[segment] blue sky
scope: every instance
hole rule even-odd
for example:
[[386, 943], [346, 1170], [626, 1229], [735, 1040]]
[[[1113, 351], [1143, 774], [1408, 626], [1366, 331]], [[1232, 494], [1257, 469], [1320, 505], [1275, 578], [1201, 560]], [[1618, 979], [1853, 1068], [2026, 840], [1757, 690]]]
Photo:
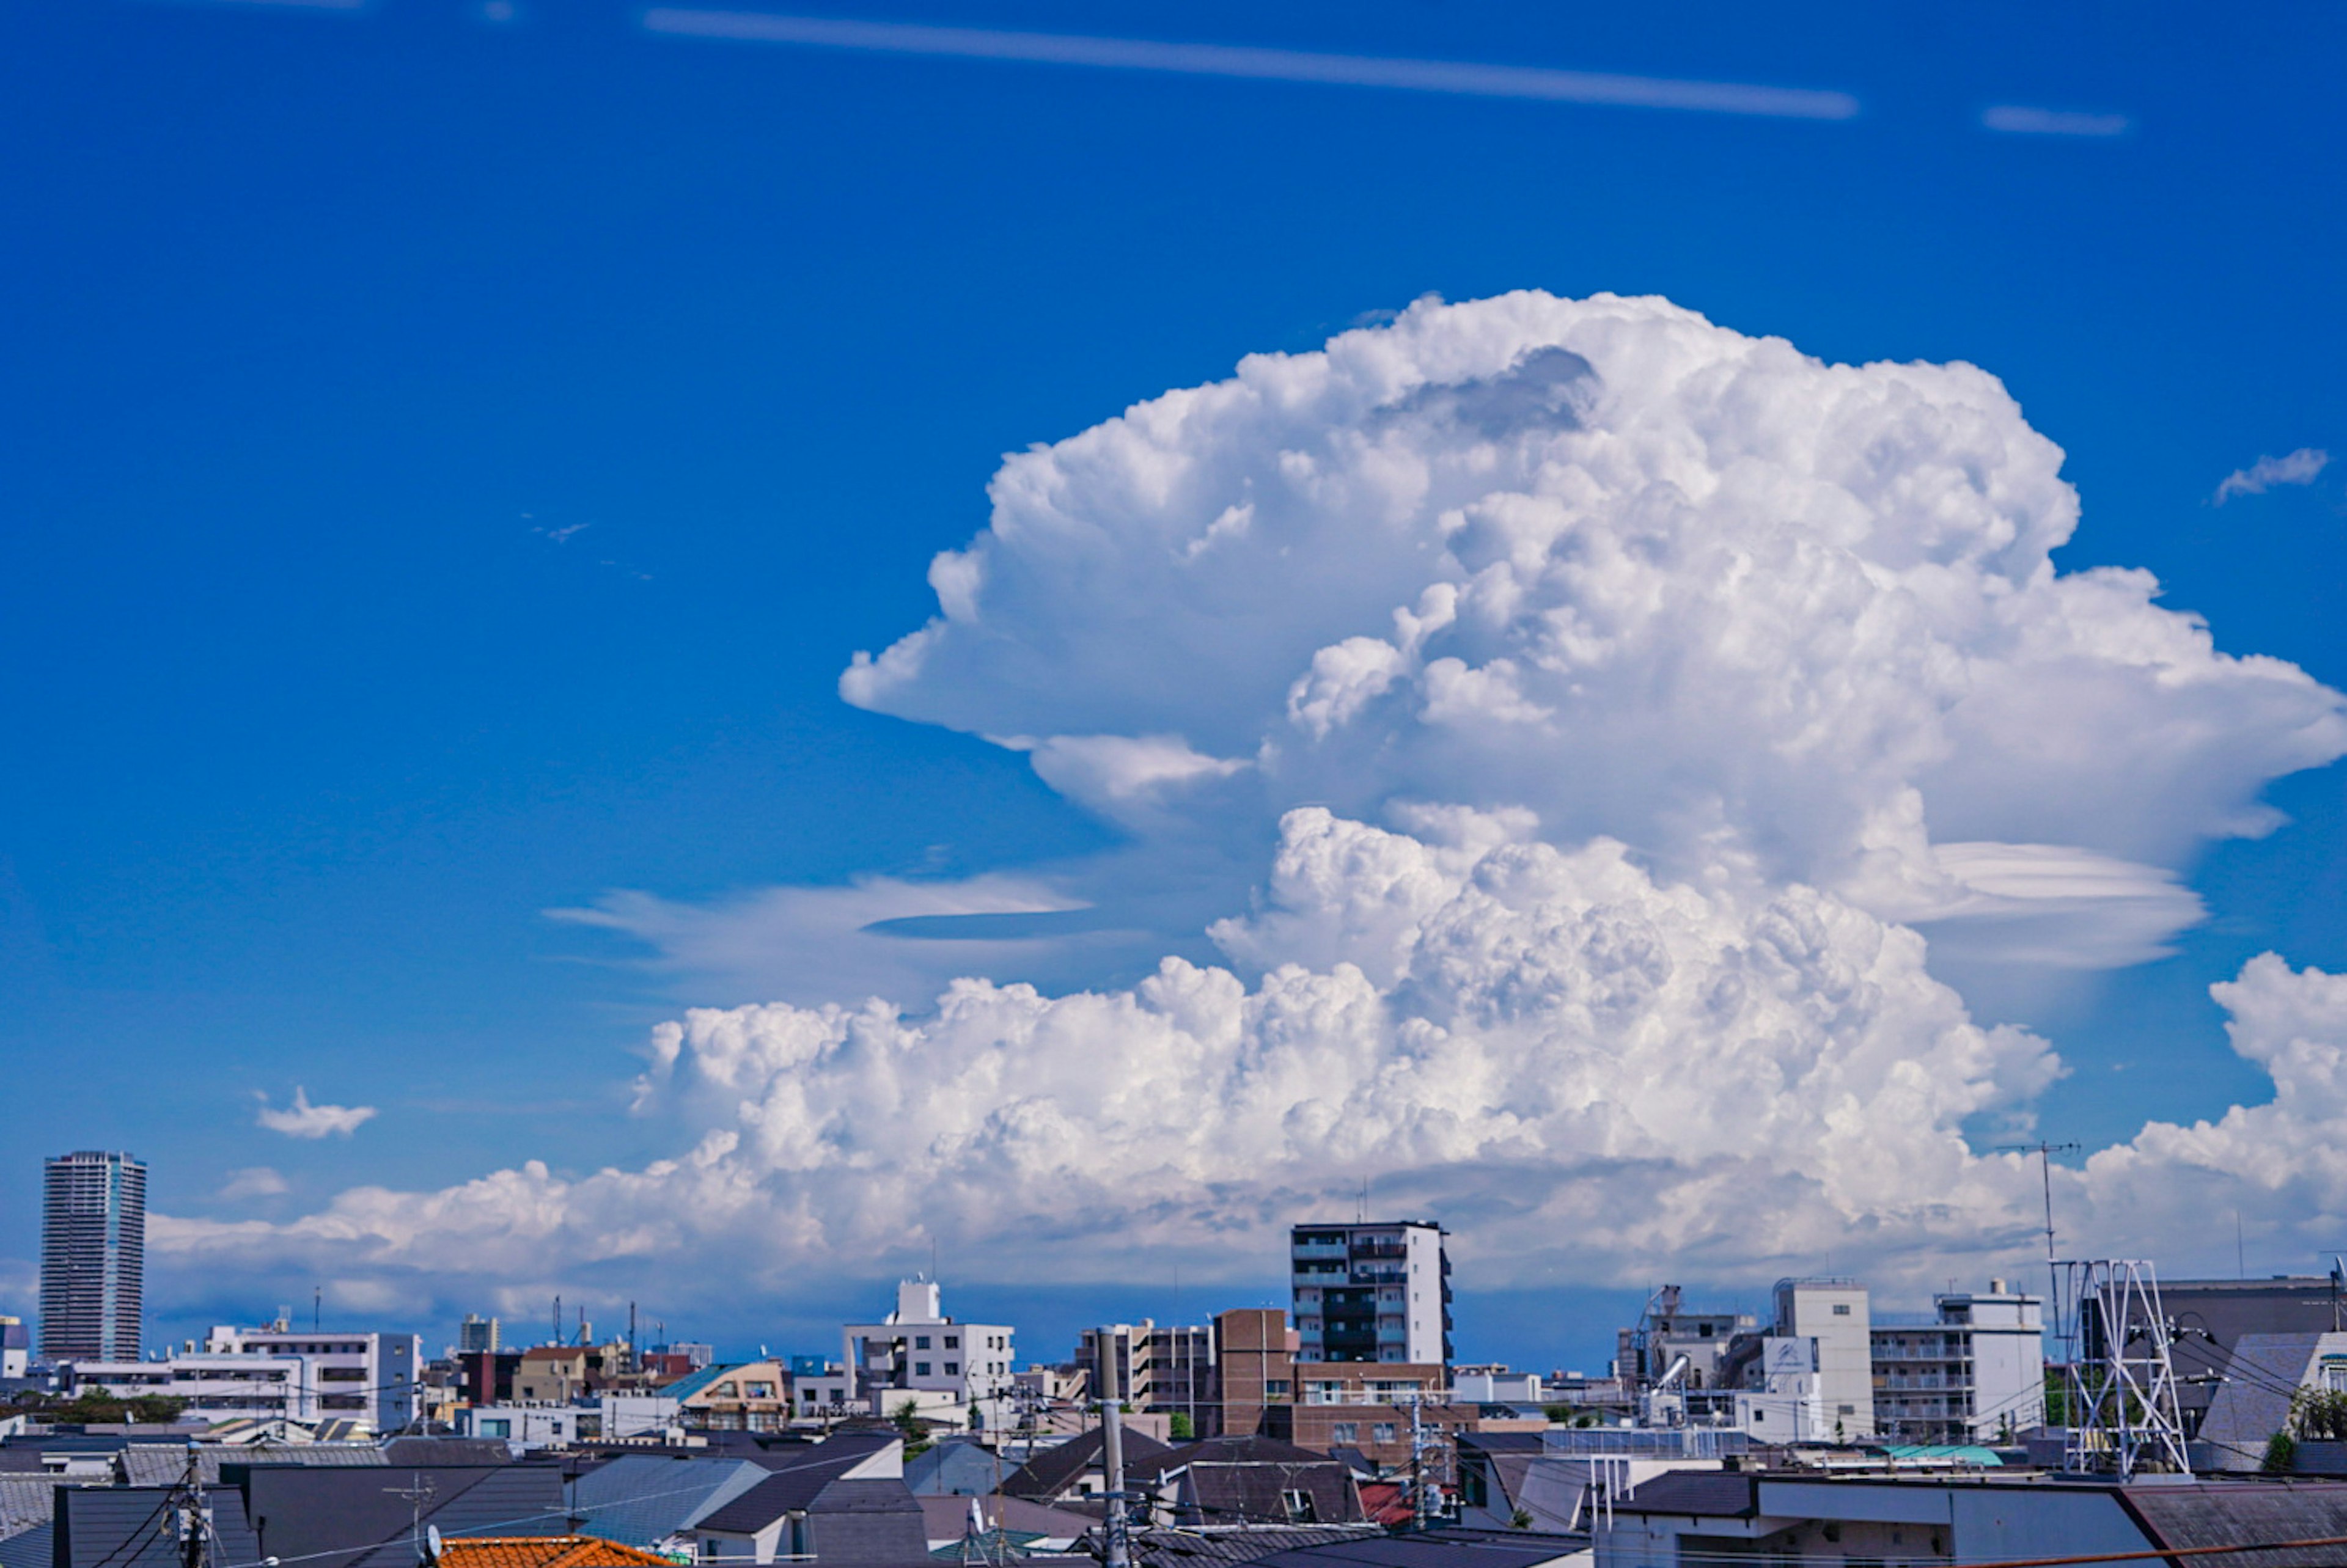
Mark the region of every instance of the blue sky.
[[[547, 916], [626, 888], [687, 904], [866, 874], [945, 879], [1102, 853], [1118, 834], [1040, 782], [1019, 753], [842, 702], [838, 672], [932, 614], [927, 564], [980, 528], [999, 459], [1268, 351], [1298, 351], [1424, 294], [1650, 292], [1830, 360], [1969, 360], [2002, 377], [2084, 498], [2060, 567], [2143, 566], [2230, 651], [2269, 653], [2347, 685], [2339, 473], [2210, 506], [2219, 481], [2263, 456], [2344, 445], [2336, 10], [2304, 5], [2245, 19], [2094, 6], [1737, 7], [907, 5], [892, 20], [1832, 88], [1861, 105], [1847, 121], [1795, 121], [655, 36], [621, 5], [529, 5], [502, 22], [452, 0], [384, 0], [356, 11], [208, 4], [16, 6], [3, 26], [9, 513], [0, 591], [0, 1025], [13, 1091], [5, 1160], [27, 1194], [44, 1152], [127, 1145], [150, 1160], [159, 1211], [283, 1218], [357, 1184], [434, 1189], [530, 1157], [577, 1172], [672, 1154], [672, 1128], [624, 1112], [648, 1028], [682, 1008], [766, 999], [648, 965], [641, 944]], [[2046, 1134], [2097, 1145], [2268, 1091], [2226, 1045], [2207, 987], [2267, 948], [2325, 968], [2347, 964], [2347, 817], [2335, 767], [2272, 786], [2290, 826], [2212, 848], [2188, 869], [2211, 914], [2176, 953], [2022, 1008], [2074, 1069], [2037, 1102]], [[897, 1248], [861, 1279], [826, 1266], [772, 1301], [696, 1300], [669, 1319], [736, 1342], [803, 1337], [927, 1248]], [[1464, 1278], [1463, 1350], [1593, 1359], [1604, 1326]], [[253, 1122], [300, 1085], [317, 1102], [379, 1109], [353, 1136], [292, 1141]], [[292, 1264], [251, 1300], [229, 1282], [156, 1304], [163, 1328], [266, 1309], [302, 1276]], [[1998, 104], [2126, 118], [2118, 136], [1999, 134], [1981, 116]], [[1008, 1286], [1039, 1353], [1094, 1308]], [[0, 1233], [20, 1304], [37, 1243], [29, 1204], [5, 1205]], [[286, 1193], [225, 1200], [231, 1172], [265, 1165]], [[590, 1286], [612, 1300], [664, 1288], [618, 1272]]]

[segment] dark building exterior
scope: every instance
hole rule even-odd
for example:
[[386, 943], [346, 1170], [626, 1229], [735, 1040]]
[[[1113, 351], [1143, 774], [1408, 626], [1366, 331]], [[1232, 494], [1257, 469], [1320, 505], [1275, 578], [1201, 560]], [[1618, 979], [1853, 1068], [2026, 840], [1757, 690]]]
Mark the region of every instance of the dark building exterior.
[[[2230, 1364], [2233, 1348], [2244, 1335], [2317, 1334], [2347, 1328], [2347, 1304], [2337, 1278], [2319, 1276], [2290, 1276], [2259, 1279], [2161, 1280], [2158, 1284], [2161, 1309], [2172, 1327], [2171, 1358], [2178, 1382], [2178, 1402], [2187, 1437], [2195, 1435]], [[2100, 1337], [2098, 1324], [2086, 1325], [2090, 1352]]]
[[82, 1151], [45, 1161], [42, 1258], [40, 1351], [48, 1359], [134, 1360], [139, 1356], [143, 1327], [143, 1265], [147, 1169], [128, 1153]]

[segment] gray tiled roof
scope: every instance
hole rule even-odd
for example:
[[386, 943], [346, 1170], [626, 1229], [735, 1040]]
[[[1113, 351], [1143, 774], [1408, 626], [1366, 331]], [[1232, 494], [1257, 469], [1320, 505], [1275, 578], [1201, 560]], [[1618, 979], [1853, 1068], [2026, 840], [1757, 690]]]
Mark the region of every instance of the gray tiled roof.
[[1757, 1513], [1757, 1488], [1753, 1475], [1741, 1472], [1695, 1471], [1674, 1471], [1654, 1477], [1635, 1489], [1615, 1507], [1617, 1512], [1696, 1516], [1751, 1517]]
[[10, 1536], [32, 1526], [47, 1523], [53, 1516], [55, 1491], [61, 1484], [74, 1484], [63, 1476], [45, 1475], [37, 1476], [14, 1474], [0, 1476], [0, 1537]]
[[684, 1530], [768, 1479], [770, 1472], [760, 1465], [743, 1459], [682, 1459], [627, 1454], [582, 1475], [572, 1485], [571, 1501], [583, 1533], [645, 1548]]
[[[1103, 1440], [1101, 1430], [1095, 1427], [1031, 1458], [1004, 1480], [999, 1490], [1007, 1494], [1043, 1501], [1057, 1499], [1072, 1488], [1080, 1475], [1098, 1463]], [[1176, 1450], [1133, 1430], [1122, 1432], [1122, 1450], [1129, 1474], [1151, 1473], [1158, 1460]]]
[[[2257, 1542], [2322, 1539], [2347, 1536], [2347, 1483], [2276, 1481], [2131, 1486], [2118, 1491], [2122, 1505], [2137, 1516], [2156, 1545], [2166, 1548], [2222, 1547]], [[2211, 1559], [2237, 1568], [2329, 1568], [2342, 1562], [2342, 1549], [2337, 1546], [2230, 1553]]]
[[242, 1486], [264, 1555], [310, 1560], [310, 1568], [413, 1568], [416, 1501], [404, 1494], [421, 1486], [430, 1492], [421, 1501], [420, 1522], [436, 1526], [445, 1536], [568, 1534], [568, 1510], [561, 1473], [552, 1466], [515, 1463], [490, 1467], [314, 1468], [289, 1466], [228, 1467], [229, 1488]]
[[[373, 1443], [262, 1443], [248, 1445], [207, 1444], [197, 1449], [200, 1479], [206, 1486], [220, 1484], [222, 1464], [295, 1464], [313, 1466], [379, 1467], [386, 1463], [383, 1451]], [[186, 1444], [133, 1443], [122, 1449], [118, 1460], [126, 1484], [146, 1486], [176, 1484], [185, 1473], [189, 1450]]]
[[1298, 1548], [1365, 1539], [1383, 1532], [1372, 1526], [1358, 1525], [1285, 1526], [1278, 1525], [1204, 1531], [1152, 1530], [1133, 1532], [1132, 1553], [1139, 1568], [1224, 1568], [1227, 1565], [1247, 1563]]
[[1576, 1536], [1540, 1536], [1513, 1532], [1508, 1536], [1429, 1533], [1399, 1536], [1377, 1535], [1285, 1551], [1258, 1560], [1259, 1568], [1534, 1568], [1586, 1549], [1586, 1538]]
[[[56, 1493], [55, 1562], [58, 1568], [179, 1568], [179, 1544], [174, 1532], [164, 1527], [172, 1491], [167, 1488], [67, 1487]], [[241, 1496], [231, 1489], [210, 1495], [216, 1557], [229, 1563], [252, 1562], [263, 1555], [248, 1521]]]

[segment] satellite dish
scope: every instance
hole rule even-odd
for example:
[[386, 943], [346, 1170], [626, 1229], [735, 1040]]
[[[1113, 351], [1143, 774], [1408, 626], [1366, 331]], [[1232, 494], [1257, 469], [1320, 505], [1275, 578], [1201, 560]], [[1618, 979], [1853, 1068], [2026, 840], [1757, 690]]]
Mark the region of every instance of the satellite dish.
[[443, 1558], [443, 1542], [441, 1533], [436, 1524], [425, 1526], [426, 1563], [438, 1563]]

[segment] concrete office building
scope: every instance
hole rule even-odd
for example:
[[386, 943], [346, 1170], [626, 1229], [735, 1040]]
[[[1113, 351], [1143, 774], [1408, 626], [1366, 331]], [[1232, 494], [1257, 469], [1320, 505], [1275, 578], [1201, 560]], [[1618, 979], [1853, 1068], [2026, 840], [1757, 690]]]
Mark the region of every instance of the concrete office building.
[[137, 1359], [143, 1332], [142, 1296], [147, 1168], [128, 1153], [82, 1151], [45, 1161], [42, 1248], [40, 1352], [46, 1359]]
[[1932, 1444], [2004, 1443], [2045, 1420], [2043, 1322], [2039, 1297], [2008, 1290], [2004, 1280], [1992, 1280], [1986, 1293], [1949, 1293], [1934, 1296], [1934, 1315], [1919, 1322], [1881, 1321], [1871, 1328], [1875, 1417], [1879, 1436], [1892, 1442]]
[[1449, 1266], [1440, 1226], [1426, 1222], [1299, 1225], [1291, 1231], [1292, 1305], [1299, 1339], [1298, 1360], [1332, 1362], [1375, 1361], [1450, 1366], [1452, 1359]]
[[989, 1430], [1005, 1430], [1012, 1424], [1013, 1327], [959, 1322], [941, 1313], [940, 1286], [923, 1277], [900, 1282], [896, 1308], [880, 1322], [844, 1326], [842, 1363], [852, 1384], [851, 1399], [870, 1400], [876, 1414], [892, 1416], [908, 1398], [922, 1416], [950, 1421], [958, 1418]]
[[1867, 1440], [1876, 1434], [1870, 1312], [1868, 1287], [1854, 1279], [1836, 1277], [1780, 1279], [1774, 1288], [1776, 1337], [1809, 1337], [1817, 1340], [1817, 1391], [1825, 1434], [1848, 1441]]

